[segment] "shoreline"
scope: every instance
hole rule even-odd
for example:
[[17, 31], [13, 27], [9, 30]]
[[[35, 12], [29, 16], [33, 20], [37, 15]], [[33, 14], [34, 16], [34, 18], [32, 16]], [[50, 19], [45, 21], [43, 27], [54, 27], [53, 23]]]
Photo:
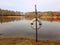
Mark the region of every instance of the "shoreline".
[[[0, 37], [0, 45], [35, 45], [36, 43], [35, 39], [33, 38], [29, 38], [17, 37], [9, 37], [11, 38], [5, 37]], [[45, 45], [43, 44], [47, 45], [51, 44], [49, 45], [56, 45], [54, 44], [58, 45], [59, 44], [60, 45], [60, 40], [58, 41], [53, 40], [49, 40], [39, 39], [37, 43], [37, 45]]]

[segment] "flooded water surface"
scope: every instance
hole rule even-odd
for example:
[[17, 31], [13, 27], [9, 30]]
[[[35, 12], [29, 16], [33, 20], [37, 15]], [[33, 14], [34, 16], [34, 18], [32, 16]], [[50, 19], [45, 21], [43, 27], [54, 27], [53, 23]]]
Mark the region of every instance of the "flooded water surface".
[[[34, 37], [35, 39], [35, 28], [34, 30], [31, 26], [31, 23], [32, 19], [28, 19], [23, 16], [16, 16], [18, 17], [14, 16], [3, 16], [5, 17], [0, 17], [0, 37]], [[51, 19], [51, 20], [46, 19], [44, 20], [45, 19], [40, 19], [41, 23], [42, 23], [41, 27], [38, 31], [38, 37], [44, 39], [60, 39], [60, 21], [58, 20], [59, 21], [55, 20]]]

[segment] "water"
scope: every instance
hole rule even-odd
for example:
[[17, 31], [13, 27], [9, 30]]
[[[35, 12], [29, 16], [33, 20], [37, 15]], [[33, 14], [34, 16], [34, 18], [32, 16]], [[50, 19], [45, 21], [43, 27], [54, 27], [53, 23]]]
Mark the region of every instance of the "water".
[[[32, 28], [30, 22], [31, 24], [31, 19], [27, 19], [23, 16], [19, 17], [10, 17], [6, 18], [8, 17], [1, 18], [0, 16], [0, 37], [34, 37], [35, 39], [35, 29]], [[44, 39], [60, 39], [60, 21], [52, 20], [40, 20], [42, 24], [41, 28], [38, 30], [38, 37]]]

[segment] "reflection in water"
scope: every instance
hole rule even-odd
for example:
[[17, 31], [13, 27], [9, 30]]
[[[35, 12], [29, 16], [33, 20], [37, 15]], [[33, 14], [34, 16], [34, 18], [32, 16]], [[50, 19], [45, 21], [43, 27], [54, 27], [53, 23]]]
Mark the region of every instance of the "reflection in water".
[[24, 16], [2, 16], [4, 17], [0, 16], [0, 23], [2, 23], [14, 21], [23, 20], [24, 18]]
[[[1, 36], [0, 34], [1, 37], [5, 36], [4, 37], [8, 36], [8, 37], [13, 36], [22, 37], [20, 36], [27, 37], [34, 37], [35, 39], [35, 30], [32, 29], [30, 23], [31, 23], [31, 19], [29, 20], [23, 16], [18, 17], [20, 16], [16, 17], [8, 16], [10, 17], [3, 17], [1, 18], [0, 16], [0, 32]], [[56, 19], [52, 20], [51, 18], [51, 20], [47, 19], [41, 19], [42, 25], [42, 26], [38, 31], [39, 38], [50, 39], [60, 39], [60, 23], [57, 21], [56, 20], [58, 19], [54, 20]], [[52, 21], [52, 22], [49, 21], [53, 20]], [[56, 22], [54, 22], [55, 20]], [[6, 22], [6, 23], [5, 24], [5, 22]], [[9, 23], [8, 24], [8, 22], [9, 22]], [[1, 25], [1, 23], [2, 23], [2, 24]]]
[[[21, 20], [25, 19], [28, 20], [32, 20], [34, 18], [32, 17], [33, 18], [29, 17], [31, 18], [27, 17], [27, 18], [24, 16], [0, 16], [0, 23], [8, 22]], [[48, 21], [52, 22], [57, 21], [59, 22], [60, 20], [60, 18], [39, 18], [44, 21]]]
[[[44, 17], [46, 18], [40, 17], [38, 18], [44, 21], [56, 22], [54, 21], [59, 22], [60, 20], [60, 18], [52, 18], [54, 17], [49, 18], [48, 16], [48, 18]], [[31, 20], [35, 17], [25, 17], [26, 20]]]
[[60, 17], [59, 19], [57, 18], [41, 18], [41, 20], [46, 21], [55, 22], [59, 22], [60, 21]]

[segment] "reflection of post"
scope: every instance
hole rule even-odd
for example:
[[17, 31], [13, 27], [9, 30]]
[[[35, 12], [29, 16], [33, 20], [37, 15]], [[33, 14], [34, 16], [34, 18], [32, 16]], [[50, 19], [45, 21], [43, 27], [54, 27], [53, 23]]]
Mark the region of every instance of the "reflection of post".
[[36, 20], [36, 43], [38, 39], [38, 34], [37, 23], [37, 9], [35, 4], [35, 12], [36, 18], [35, 16]]

